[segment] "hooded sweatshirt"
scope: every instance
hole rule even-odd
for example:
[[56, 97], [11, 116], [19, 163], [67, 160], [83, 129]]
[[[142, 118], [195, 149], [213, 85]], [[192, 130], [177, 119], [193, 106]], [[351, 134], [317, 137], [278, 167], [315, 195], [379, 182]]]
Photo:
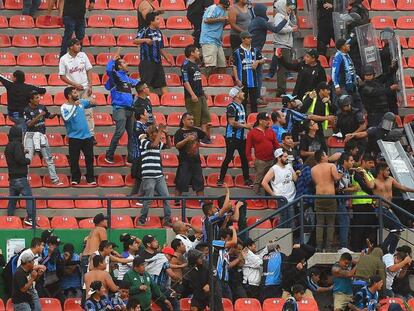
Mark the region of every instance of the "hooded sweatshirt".
[[373, 251], [368, 255], [361, 256], [356, 266], [356, 270], [355, 277], [358, 279], [362, 279], [366, 281], [371, 277], [375, 275], [379, 275], [384, 282], [384, 287], [386, 283], [385, 265], [382, 260], [383, 254], [382, 249], [378, 247], [373, 249]]
[[251, 44], [253, 48], [256, 48], [261, 51], [266, 41], [267, 31], [274, 32], [272, 33], [277, 33], [287, 24], [287, 20], [283, 18], [283, 20], [278, 24], [273, 25], [271, 22], [268, 22], [269, 19], [266, 13], [267, 11], [267, 7], [261, 3], [257, 3], [254, 8], [254, 12], [255, 16], [249, 25], [248, 30], [252, 36], [252, 42]]
[[9, 136], [9, 142], [6, 146], [5, 150], [5, 154], [8, 168], [9, 179], [15, 179], [20, 178], [27, 177], [28, 171], [28, 166], [31, 160], [25, 157], [24, 147], [22, 142], [23, 136], [21, 127], [14, 126], [10, 128], [8, 138]]
[[[291, 49], [293, 46], [293, 27], [297, 25], [297, 21], [295, 15], [290, 15], [289, 21], [279, 32], [274, 34], [274, 48], [287, 48]], [[277, 12], [274, 18], [274, 25], [276, 26], [280, 24], [285, 18], [287, 14], [286, 7], [286, 0], [280, 0], [275, 3], [275, 8]]]

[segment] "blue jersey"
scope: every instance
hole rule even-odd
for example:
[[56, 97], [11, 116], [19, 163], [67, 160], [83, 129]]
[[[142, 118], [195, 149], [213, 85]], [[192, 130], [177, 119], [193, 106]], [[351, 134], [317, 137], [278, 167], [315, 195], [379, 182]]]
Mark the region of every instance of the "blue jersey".
[[362, 288], [355, 294], [354, 299], [354, 305], [359, 308], [361, 309], [365, 309], [365, 308], [369, 311], [375, 311], [377, 305], [379, 301], [379, 296], [378, 292], [377, 292], [372, 293], [366, 286]]
[[212, 23], [208, 24], [204, 22], [206, 19], [224, 17], [226, 14], [224, 9], [214, 3], [213, 5], [209, 6], [204, 13], [202, 20], [203, 20], [201, 28], [201, 31], [199, 43], [202, 45], [205, 44], [213, 44], [217, 46], [222, 46], [222, 36], [225, 24], [224, 22], [220, 22]]
[[141, 39], [150, 39], [153, 41], [152, 45], [147, 45], [149, 44], [144, 43], [140, 45], [140, 59], [141, 61], [145, 60], [150, 61], [157, 63], [161, 63], [161, 51], [164, 47], [163, 39], [163, 35], [159, 29], [152, 29], [149, 27], [141, 29], [138, 33], [136, 38]]
[[228, 282], [229, 278], [229, 274], [228, 267], [230, 262], [229, 257], [229, 253], [227, 249], [225, 247], [225, 241], [221, 240], [213, 240], [212, 242], [212, 246], [218, 251], [217, 262], [216, 270], [217, 272], [217, 279], [221, 281], [225, 281]]
[[240, 128], [234, 127], [230, 124], [229, 123], [229, 118], [235, 118], [235, 121], [242, 124], [246, 123], [246, 113], [243, 105], [233, 102], [227, 106], [226, 117], [227, 115], [227, 122], [225, 136], [227, 138], [233, 138], [241, 140], [245, 139], [245, 130], [244, 128]]
[[337, 51], [333, 59], [332, 68], [332, 80], [335, 88], [340, 87], [344, 87], [348, 90], [354, 90], [357, 84], [356, 77], [356, 73], [354, 65], [348, 53], [342, 53], [341, 51]]
[[132, 153], [133, 159], [138, 159], [141, 157], [140, 142], [139, 137], [140, 135], [145, 133], [148, 126], [145, 124], [139, 121], [136, 121], [135, 123], [135, 127], [134, 132], [132, 136]]
[[81, 99], [79, 105], [65, 104], [61, 105], [61, 114], [64, 121], [68, 137], [76, 139], [86, 139], [91, 138], [90, 131], [87, 122], [85, 114], [85, 109], [90, 108], [90, 101]]
[[273, 252], [263, 257], [263, 268], [264, 284], [265, 286], [280, 285], [282, 280], [281, 268], [282, 260], [282, 254], [279, 252]]
[[241, 46], [233, 52], [233, 66], [235, 66], [237, 70], [237, 75], [238, 79], [242, 82], [243, 86], [250, 88], [257, 87], [257, 70], [252, 67], [254, 62], [262, 59], [262, 55], [258, 49], [254, 48], [245, 49], [245, 48]]

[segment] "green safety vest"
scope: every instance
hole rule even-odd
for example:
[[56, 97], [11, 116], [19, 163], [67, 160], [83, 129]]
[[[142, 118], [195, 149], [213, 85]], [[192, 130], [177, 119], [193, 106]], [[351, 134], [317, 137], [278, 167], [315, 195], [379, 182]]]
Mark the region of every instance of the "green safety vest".
[[[316, 97], [312, 99], [312, 102], [307, 112], [309, 114], [313, 114], [314, 112], [314, 111], [318, 96], [316, 96]], [[325, 104], [325, 116], [329, 116], [330, 113], [329, 108], [329, 104], [327, 101]], [[328, 120], [326, 120], [322, 122], [322, 129], [325, 130], [328, 128]]]
[[[371, 204], [373, 203], [373, 199], [369, 198], [354, 198], [356, 199], [352, 199], [352, 205], [356, 205]], [[357, 196], [370, 195], [361, 189], [354, 193], [353, 194], [353, 195]], [[369, 182], [370, 181], [374, 180], [374, 176], [369, 172], [367, 172], [368, 178]], [[357, 184], [359, 187], [359, 184], [356, 180], [355, 182], [354, 176], [352, 176], [352, 186], [356, 186]]]

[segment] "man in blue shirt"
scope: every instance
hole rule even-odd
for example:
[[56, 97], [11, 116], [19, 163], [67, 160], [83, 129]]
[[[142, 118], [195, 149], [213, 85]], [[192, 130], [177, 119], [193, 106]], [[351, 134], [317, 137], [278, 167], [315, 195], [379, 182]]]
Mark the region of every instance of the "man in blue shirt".
[[86, 180], [89, 185], [96, 185], [93, 162], [94, 161], [93, 144], [93, 138], [90, 133], [85, 114], [85, 109], [95, 106], [90, 100], [80, 99], [78, 93], [74, 87], [67, 87], [64, 91], [64, 96], [69, 101], [61, 106], [61, 114], [64, 121], [69, 141], [69, 152], [71, 176], [72, 180], [71, 183], [74, 187], [80, 183], [81, 173], [79, 163], [80, 152], [82, 151], [85, 157], [86, 169]]
[[139, 71], [141, 80], [151, 87], [154, 88], [160, 88], [163, 94], [167, 93], [167, 89], [164, 70], [162, 64], [162, 57], [169, 63], [171, 64], [169, 60], [170, 56], [164, 49], [163, 36], [160, 30], [160, 18], [157, 12], [151, 12], [146, 15], [146, 20], [149, 26], [144, 28], [139, 31], [136, 38], [133, 43], [140, 46], [140, 58]]
[[348, 304], [352, 301], [353, 287], [353, 281], [352, 279], [356, 271], [356, 267], [352, 268], [352, 257], [350, 253], [343, 253], [340, 258], [338, 262], [334, 264], [332, 268], [333, 284], [334, 307], [334, 311], [338, 311], [347, 310]]
[[265, 62], [265, 61], [262, 57], [260, 50], [251, 46], [252, 38], [250, 33], [244, 30], [240, 35], [242, 43], [238, 49], [233, 52], [233, 73], [237, 86], [243, 88], [243, 92], [247, 95], [243, 103], [247, 111], [247, 96], [250, 103], [251, 112], [257, 112], [257, 99], [260, 94], [260, 90], [258, 89], [257, 72], [257, 67]]
[[284, 113], [280, 111], [274, 111], [273, 113], [272, 111], [271, 118], [273, 123], [272, 128], [276, 135], [276, 137], [280, 145], [282, 142], [282, 134], [283, 134], [287, 132], [285, 128], [283, 126], [287, 125], [286, 124], [286, 118]]
[[247, 124], [246, 119], [246, 113], [242, 102], [245, 96], [243, 92], [240, 88], [234, 87], [229, 91], [229, 95], [233, 100], [227, 107], [226, 115], [227, 117], [227, 124], [225, 133], [226, 145], [226, 156], [222, 164], [219, 179], [217, 183], [218, 186], [222, 186], [224, 182], [224, 178], [226, 174], [229, 164], [233, 159], [235, 150], [237, 150], [239, 154], [241, 162], [244, 180], [245, 185], [250, 187], [253, 184], [249, 177], [249, 169], [245, 151], [246, 147], [246, 139], [245, 130], [248, 130], [252, 128], [252, 124]]
[[202, 50], [203, 58], [208, 75], [216, 68], [226, 68], [226, 60], [222, 44], [222, 38], [224, 27], [228, 21], [228, 17], [226, 15], [226, 10], [229, 8], [230, 4], [229, 0], [220, 0], [218, 4], [214, 4], [208, 7], [203, 15], [200, 38], [200, 43]]

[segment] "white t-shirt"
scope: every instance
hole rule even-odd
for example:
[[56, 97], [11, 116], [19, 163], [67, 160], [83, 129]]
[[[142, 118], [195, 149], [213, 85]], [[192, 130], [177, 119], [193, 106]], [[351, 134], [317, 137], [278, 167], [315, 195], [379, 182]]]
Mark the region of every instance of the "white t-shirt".
[[[118, 274], [117, 279], [120, 281], [122, 281], [124, 276], [128, 271], [132, 269], [133, 265], [133, 264], [131, 261], [130, 263], [124, 264], [119, 263], [118, 266]], [[129, 256], [123, 258], [130, 259], [134, 259], [135, 257], [131, 254], [129, 254]]]
[[273, 180], [271, 180], [271, 185], [274, 195], [279, 196], [284, 196], [290, 203], [294, 199], [296, 194], [296, 190], [295, 185], [293, 180], [294, 172], [293, 168], [291, 164], [287, 164], [284, 168], [276, 164], [272, 166], [275, 176]]
[[59, 75], [64, 75], [70, 80], [76, 83], [80, 84], [85, 88], [88, 86], [87, 71], [93, 68], [87, 56], [84, 52], [79, 52], [74, 58], [68, 53], [62, 56], [59, 63]]
[[175, 238], [181, 240], [185, 246], [186, 248], [186, 253], [190, 250], [195, 248], [196, 245], [199, 244], [200, 241], [197, 239], [196, 238], [194, 242], [192, 241], [186, 236], [179, 234], [177, 234]]
[[389, 267], [394, 265], [394, 256], [391, 254], [385, 254], [382, 259], [386, 267], [386, 289], [391, 290], [392, 290], [392, 286], [394, 279], [398, 274], [400, 270], [395, 272], [391, 272], [387, 270]]

